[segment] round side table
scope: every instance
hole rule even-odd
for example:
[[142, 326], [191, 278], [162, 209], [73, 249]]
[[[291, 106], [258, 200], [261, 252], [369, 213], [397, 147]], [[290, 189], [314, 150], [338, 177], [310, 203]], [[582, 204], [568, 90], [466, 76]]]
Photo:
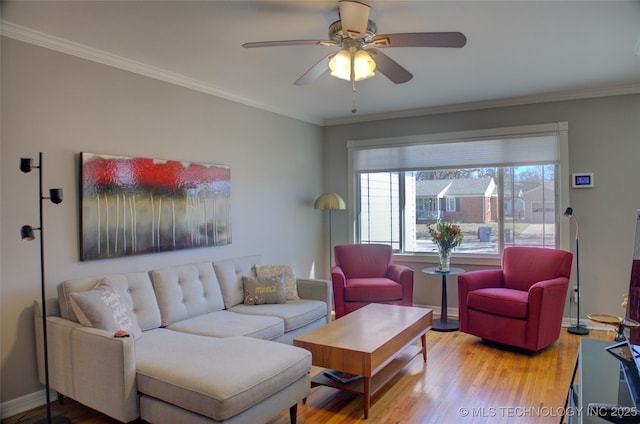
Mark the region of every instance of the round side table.
[[447, 312], [447, 289], [446, 282], [447, 276], [452, 276], [461, 274], [465, 272], [465, 270], [461, 268], [451, 267], [447, 272], [440, 271], [438, 267], [422, 268], [423, 273], [431, 275], [441, 275], [442, 287], [441, 312], [439, 320], [433, 320], [432, 329], [436, 331], [457, 331], [459, 328], [459, 324], [458, 320], [448, 319]]

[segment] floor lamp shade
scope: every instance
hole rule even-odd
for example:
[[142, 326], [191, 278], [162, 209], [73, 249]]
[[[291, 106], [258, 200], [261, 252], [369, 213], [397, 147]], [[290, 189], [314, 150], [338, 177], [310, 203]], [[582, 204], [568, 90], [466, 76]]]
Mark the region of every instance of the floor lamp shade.
[[44, 246], [43, 211], [43, 200], [48, 199], [55, 204], [61, 203], [63, 199], [63, 194], [62, 189], [56, 188], [49, 191], [49, 197], [43, 196], [42, 171], [42, 165], [43, 163], [42, 154], [40, 151], [39, 156], [39, 164], [35, 167], [31, 158], [20, 158], [20, 169], [23, 173], [27, 173], [35, 168], [39, 170], [39, 227], [35, 228], [29, 225], [22, 226], [20, 232], [22, 240], [29, 241], [36, 239], [34, 231], [40, 231], [40, 280], [42, 316], [43, 359], [45, 383], [46, 409], [46, 416], [45, 420], [36, 421], [37, 423], [58, 424], [66, 424], [71, 422], [68, 418], [61, 416], [52, 417], [51, 410], [50, 389], [48, 359], [47, 326], [46, 294], [45, 277]]
[[345, 202], [341, 196], [336, 193], [325, 193], [318, 197], [314, 204], [314, 209], [329, 210], [345, 210], [346, 206]]
[[21, 227], [21, 239], [24, 241], [31, 241], [35, 239], [34, 229], [31, 225], [25, 225]]
[[342, 197], [336, 193], [329, 192], [323, 194], [317, 198], [314, 204], [314, 209], [326, 210], [330, 211], [329, 212], [329, 261], [331, 266], [333, 262], [332, 259], [332, 227], [331, 214], [333, 210], [346, 210], [346, 204]]

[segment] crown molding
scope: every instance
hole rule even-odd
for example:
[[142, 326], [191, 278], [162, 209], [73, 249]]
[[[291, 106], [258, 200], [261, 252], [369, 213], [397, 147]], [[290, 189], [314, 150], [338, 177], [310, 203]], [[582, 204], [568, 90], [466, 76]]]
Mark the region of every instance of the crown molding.
[[483, 101], [462, 103], [415, 109], [376, 114], [362, 115], [358, 117], [351, 117], [328, 119], [323, 122], [324, 126], [338, 125], [392, 119], [468, 111], [495, 108], [553, 102], [632, 94], [640, 94], [640, 84], [631, 84], [618, 86], [547, 93]]
[[295, 115], [290, 112], [231, 93], [220, 88], [204, 82], [120, 56], [82, 44], [74, 42], [9, 22], [0, 19], [0, 34], [7, 37], [56, 51], [145, 76], [187, 88], [226, 99], [231, 101], [318, 125], [323, 123], [304, 115]]
[[[640, 84], [547, 93], [483, 101], [462, 103], [381, 113], [318, 120], [306, 115], [296, 114], [226, 91], [216, 86], [156, 67], [132, 60], [78, 43], [5, 21], [0, 19], [0, 35], [116, 68], [142, 75], [249, 106], [302, 121], [322, 126], [328, 126], [367, 122], [457, 112], [551, 102], [640, 93]], [[636, 47], [636, 53], [640, 55], [640, 38]]]

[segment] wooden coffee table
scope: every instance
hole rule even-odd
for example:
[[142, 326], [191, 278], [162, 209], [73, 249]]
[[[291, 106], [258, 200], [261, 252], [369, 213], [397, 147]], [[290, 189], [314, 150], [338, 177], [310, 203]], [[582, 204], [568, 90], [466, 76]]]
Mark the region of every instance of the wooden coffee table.
[[[432, 326], [432, 309], [382, 304], [369, 304], [326, 325], [294, 339], [293, 344], [311, 351], [313, 365], [359, 375], [363, 378], [344, 384], [337, 382], [320, 372], [312, 378], [312, 386], [324, 385], [364, 395], [364, 418], [368, 418], [371, 397], [410, 361], [421, 353], [425, 363], [427, 358], [426, 333]], [[421, 339], [421, 347], [413, 343], [419, 338]]]

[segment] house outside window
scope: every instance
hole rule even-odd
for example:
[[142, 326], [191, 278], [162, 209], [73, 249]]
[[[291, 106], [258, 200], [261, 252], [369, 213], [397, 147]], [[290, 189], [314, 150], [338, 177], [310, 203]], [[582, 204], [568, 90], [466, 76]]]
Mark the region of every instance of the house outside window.
[[[428, 234], [428, 226], [440, 219], [460, 225], [465, 236], [464, 243], [455, 249], [457, 256], [482, 257], [499, 257], [504, 247], [514, 245], [556, 248], [568, 245], [568, 225], [563, 225], [560, 216], [564, 206], [568, 205], [568, 183], [560, 175], [566, 175], [566, 159], [561, 153], [566, 150], [566, 126], [561, 123], [556, 126], [534, 126], [533, 133], [497, 139], [486, 137], [471, 141], [463, 137], [455, 141], [442, 141], [435, 135], [423, 142], [406, 143], [406, 139], [397, 145], [391, 140], [384, 140], [382, 149], [374, 140], [375, 148], [371, 148], [370, 142], [352, 142], [348, 145], [354, 185], [350, 189], [355, 208], [353, 241], [363, 243], [390, 243], [397, 253], [414, 254], [436, 253], [436, 248]], [[457, 158], [467, 156], [460, 161], [446, 162], [452, 157]], [[384, 153], [391, 161], [379, 161]], [[448, 154], [437, 156], [441, 150]]]

